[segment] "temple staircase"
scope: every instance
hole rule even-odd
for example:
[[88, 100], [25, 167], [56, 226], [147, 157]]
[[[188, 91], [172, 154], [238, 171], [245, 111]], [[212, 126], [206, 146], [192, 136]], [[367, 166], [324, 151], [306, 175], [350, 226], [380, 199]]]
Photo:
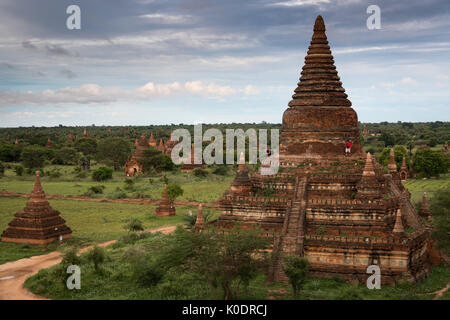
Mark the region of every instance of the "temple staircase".
[[388, 187], [393, 196], [400, 198], [401, 203], [400, 204], [403, 215], [409, 227], [417, 229], [420, 229], [424, 227], [423, 223], [418, 214], [413, 206], [410, 201], [407, 201], [406, 196], [391, 178], [388, 182]]
[[275, 241], [273, 250], [274, 254], [274, 259], [272, 268], [269, 271], [269, 280], [276, 281], [289, 281], [283, 271], [282, 262], [282, 257], [290, 255], [298, 255], [303, 256], [304, 252], [304, 242], [305, 230], [306, 212], [307, 196], [306, 192], [307, 188], [307, 177], [297, 178], [296, 179], [296, 186], [292, 203], [285, 216], [282, 233]]

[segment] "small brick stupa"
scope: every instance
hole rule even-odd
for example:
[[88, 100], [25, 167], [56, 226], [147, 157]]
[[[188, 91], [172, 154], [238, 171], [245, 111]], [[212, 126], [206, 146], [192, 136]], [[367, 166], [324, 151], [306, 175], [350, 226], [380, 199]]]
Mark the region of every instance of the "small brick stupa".
[[70, 228], [66, 226], [65, 221], [56, 210], [52, 209], [47, 200], [44, 192], [41, 186], [39, 172], [37, 170], [35, 184], [29, 200], [24, 210], [17, 212], [14, 219], [9, 223], [9, 227], [3, 232], [1, 240], [7, 242], [38, 244], [47, 244], [57, 240], [62, 240], [71, 238], [72, 232]]
[[[243, 228], [260, 228], [265, 236], [270, 238], [275, 257], [267, 275], [269, 281], [289, 281], [283, 270], [283, 256], [297, 255], [308, 259], [310, 276], [324, 278], [338, 277], [350, 281], [365, 283], [368, 277], [367, 270], [368, 266], [375, 264], [381, 267], [381, 283], [393, 284], [402, 279], [414, 281], [425, 276], [431, 270], [428, 250], [429, 232], [411, 203], [410, 193], [403, 187], [392, 152], [389, 164], [389, 174], [385, 174], [383, 167], [369, 154], [363, 151], [360, 141], [357, 115], [351, 104], [339, 79], [325, 32], [323, 17], [318, 16], [315, 22], [314, 31], [299, 82], [289, 106], [283, 114], [279, 158], [281, 171], [273, 175], [264, 175], [256, 171], [249, 178], [242, 165], [231, 187], [218, 202], [223, 212], [213, 224], [225, 230], [241, 224]], [[351, 155], [345, 157], [345, 145], [348, 140], [352, 141]]]
[[151, 134], [148, 142], [149, 146], [155, 147], [155, 148], [157, 147], [157, 143], [152, 133]]
[[399, 174], [402, 181], [406, 181], [407, 180], [409, 176], [408, 167], [406, 163], [406, 159], [407, 158], [403, 157], [402, 162], [401, 169], [400, 167]]
[[72, 132], [69, 132], [69, 134], [67, 138], [67, 141], [71, 143], [75, 142], [75, 140], [73, 136]]
[[53, 148], [53, 146], [52, 142], [50, 138], [48, 138], [48, 140], [46, 144], [46, 148], [51, 148], [49, 149]]
[[426, 218], [430, 216], [431, 214], [430, 209], [429, 211], [429, 206], [427, 198], [426, 192], [424, 192], [420, 209], [419, 210], [419, 215]]
[[164, 190], [163, 196], [160, 202], [160, 204], [158, 208], [156, 208], [156, 216], [174, 216], [176, 213], [176, 211], [172, 201], [170, 199], [167, 192], [167, 185], [165, 185]]
[[148, 149], [149, 147], [148, 141], [145, 136], [141, 136], [141, 137], [136, 147], [136, 151], [135, 152], [126, 163], [125, 166], [125, 175], [129, 177], [135, 176], [137, 174], [142, 172], [143, 166], [140, 162], [139, 160], [144, 156], [144, 150]]

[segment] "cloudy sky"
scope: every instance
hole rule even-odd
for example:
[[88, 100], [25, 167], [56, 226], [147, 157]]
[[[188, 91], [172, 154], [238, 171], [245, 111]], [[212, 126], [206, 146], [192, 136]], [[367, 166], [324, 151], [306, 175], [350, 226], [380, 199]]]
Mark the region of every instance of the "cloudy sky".
[[[362, 122], [399, 121], [450, 121], [450, 0], [375, 1], [353, 0], [184, 0], [180, 1], [134, 0], [42, 0], [36, 1], [14, 0], [0, 0], [0, 127], [72, 125], [138, 125], [180, 123], [280, 122], [298, 80], [312, 33], [315, 17], [320, 13], [325, 19], [328, 38], [342, 82]], [[66, 26], [66, 8], [75, 3], [81, 8], [81, 30], [68, 30]], [[366, 25], [367, 7], [376, 3], [381, 9], [381, 30], [369, 30]]]

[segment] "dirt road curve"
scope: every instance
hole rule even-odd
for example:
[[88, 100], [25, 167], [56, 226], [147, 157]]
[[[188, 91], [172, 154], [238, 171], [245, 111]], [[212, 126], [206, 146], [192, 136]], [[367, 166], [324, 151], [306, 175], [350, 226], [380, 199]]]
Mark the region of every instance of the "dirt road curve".
[[[6, 263], [0, 266], [0, 300], [45, 300], [47, 299], [33, 294], [25, 288], [23, 286], [27, 278], [36, 274], [39, 270], [51, 267], [61, 262], [62, 257], [60, 252], [55, 251], [45, 255], [36, 256]], [[177, 228], [174, 226], [159, 227], [161, 228], [150, 229], [151, 232], [160, 232], [167, 234], [172, 232]], [[117, 240], [112, 240], [99, 244], [99, 246], [107, 246], [115, 242]], [[84, 252], [92, 248], [91, 246], [80, 249], [80, 253]]]

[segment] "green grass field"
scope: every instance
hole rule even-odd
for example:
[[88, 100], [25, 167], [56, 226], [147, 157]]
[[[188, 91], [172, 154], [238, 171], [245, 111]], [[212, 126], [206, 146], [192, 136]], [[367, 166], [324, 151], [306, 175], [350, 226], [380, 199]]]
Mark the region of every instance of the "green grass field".
[[439, 177], [440, 178], [432, 179], [410, 179], [403, 183], [406, 188], [411, 192], [411, 198], [413, 203], [417, 203], [421, 201], [424, 192], [427, 192], [428, 199], [431, 199], [433, 195], [436, 191], [448, 189], [450, 188], [450, 174], [446, 174]]
[[[196, 276], [174, 270], [167, 273], [158, 284], [151, 286], [139, 286], [133, 277], [133, 261], [128, 258], [139, 252], [150, 252], [159, 250], [171, 235], [156, 234], [148, 238], [129, 244], [119, 242], [106, 249], [107, 259], [103, 265], [101, 273], [95, 271], [92, 265], [83, 256], [80, 266], [83, 270], [81, 290], [67, 290], [64, 280], [66, 276], [58, 265], [49, 269], [42, 270], [36, 275], [28, 279], [25, 284], [33, 293], [55, 299], [207, 299], [212, 299], [209, 287]], [[298, 299], [305, 300], [369, 300], [373, 299], [390, 300], [429, 300], [435, 296], [429, 294], [440, 289], [450, 281], [450, 269], [443, 267], [433, 267], [430, 276], [414, 284], [401, 283], [396, 286], [382, 286], [380, 290], [371, 290], [362, 284], [351, 284], [337, 278], [327, 279], [307, 279]], [[238, 299], [293, 299], [290, 286], [283, 283], [265, 283], [266, 278], [264, 274], [260, 273], [250, 283], [247, 289], [241, 288]], [[441, 298], [448, 299], [448, 295]], [[220, 287], [218, 294], [220, 298]]]
[[[150, 177], [139, 176], [133, 179], [134, 185], [132, 190], [125, 190], [125, 180], [127, 179], [122, 172], [114, 172], [113, 179], [102, 182], [93, 181], [90, 177], [91, 172], [86, 178], [77, 178], [73, 172], [74, 167], [70, 166], [50, 166], [45, 168], [45, 172], [54, 169], [58, 169], [63, 175], [58, 178], [54, 178], [47, 176], [40, 177], [45, 192], [49, 195], [82, 195], [87, 192], [90, 187], [102, 185], [105, 187], [103, 194], [95, 195], [95, 197], [114, 198], [117, 193], [117, 188], [126, 193], [127, 197], [131, 198], [138, 194], [143, 194], [147, 198], [155, 200], [160, 199], [164, 186], [164, 179], [162, 174], [158, 174]], [[170, 172], [166, 174], [169, 184], [179, 184], [185, 192], [177, 199], [181, 200], [185, 200], [209, 202], [216, 201], [228, 188], [234, 177], [232, 170], [230, 170], [229, 174], [225, 176], [215, 175], [211, 173], [206, 177], [202, 178], [197, 177], [192, 173]], [[4, 177], [0, 178], [0, 190], [11, 192], [28, 193], [32, 191], [34, 180], [34, 175], [30, 175], [16, 176], [12, 169], [7, 169]]]
[[[155, 206], [145, 205], [93, 202], [87, 202], [71, 200], [49, 200], [50, 205], [56, 210], [60, 211], [61, 215], [66, 221], [67, 225], [72, 229], [73, 235], [73, 241], [78, 243], [97, 242], [117, 239], [128, 232], [123, 228], [129, 218], [135, 218], [141, 220], [145, 229], [155, 228], [162, 226], [183, 224], [183, 216], [187, 215], [190, 209], [194, 214], [198, 208], [178, 206], [176, 209], [176, 215], [171, 217], [155, 217]], [[0, 264], [5, 262], [40, 254], [44, 254], [56, 249], [57, 245], [41, 246], [32, 246], [0, 242]], [[13, 218], [15, 212], [23, 209], [28, 199], [20, 198], [0, 198], [0, 230], [5, 230], [8, 224]], [[205, 213], [211, 212], [213, 215], [218, 216], [218, 210], [203, 209]]]

